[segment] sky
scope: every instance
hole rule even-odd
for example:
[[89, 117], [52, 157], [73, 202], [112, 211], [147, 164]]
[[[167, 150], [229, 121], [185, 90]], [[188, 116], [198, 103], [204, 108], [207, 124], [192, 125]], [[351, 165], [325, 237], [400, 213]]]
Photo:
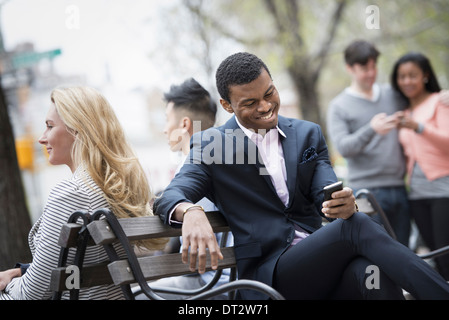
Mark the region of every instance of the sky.
[[90, 85], [99, 85], [109, 78], [119, 87], [124, 89], [138, 86], [147, 88], [153, 86], [166, 88], [172, 80], [162, 76], [166, 71], [163, 63], [150, 58], [150, 54], [156, 50], [158, 41], [162, 38], [161, 10], [172, 6], [177, 0], [34, 0], [3, 0], [1, 16], [1, 25], [6, 49], [11, 50], [19, 43], [28, 41], [34, 43], [36, 52], [62, 49], [62, 55], [53, 60], [59, 74], [85, 74]]
[[[97, 87], [104, 94], [114, 108], [119, 119], [145, 170], [150, 174], [152, 187], [156, 190], [163, 188], [170, 180], [172, 168], [177, 166], [178, 159], [171, 153], [163, 135], [155, 139], [149, 129], [155, 120], [149, 114], [145, 92], [158, 88], [162, 93], [168, 90], [171, 84], [182, 82], [187, 74], [173, 72], [172, 62], [164, 58], [165, 52], [159, 48], [168, 41], [164, 32], [166, 25], [163, 13], [172, 8], [180, 0], [0, 0], [1, 8], [0, 19], [5, 49], [11, 52], [19, 43], [30, 42], [34, 44], [35, 51], [40, 52], [61, 49], [62, 54], [54, 59], [53, 66], [56, 73], [63, 76], [86, 76], [86, 85]], [[69, 170], [64, 166], [56, 166], [42, 165], [42, 160], [33, 174], [28, 177], [23, 173], [34, 221], [38, 216], [50, 190], [60, 179], [70, 176]], [[13, 119], [13, 126], [18, 137], [24, 132], [19, 129], [26, 126], [30, 127], [35, 139], [35, 151], [40, 149], [37, 139], [44, 129], [44, 120], [49, 104], [49, 89], [42, 93], [33, 93], [33, 97], [25, 105], [20, 115]], [[164, 121], [164, 101], [155, 101], [162, 114], [157, 119], [156, 132], [162, 132]], [[36, 156], [42, 157], [41, 152], [36, 151]]]

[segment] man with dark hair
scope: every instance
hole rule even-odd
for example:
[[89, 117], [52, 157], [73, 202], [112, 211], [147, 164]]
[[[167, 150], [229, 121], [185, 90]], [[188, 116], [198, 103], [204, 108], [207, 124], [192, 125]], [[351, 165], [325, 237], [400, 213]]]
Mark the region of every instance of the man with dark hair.
[[[191, 270], [205, 271], [207, 251], [210, 255], [212, 269], [216, 268], [222, 255], [204, 211], [194, 203], [205, 196], [213, 201], [226, 218], [234, 235], [235, 243], [234, 250], [240, 279], [255, 279], [272, 286], [288, 299], [393, 299], [402, 297], [400, 286], [417, 298], [428, 299], [449, 299], [449, 285], [425, 262], [407, 248], [391, 238], [384, 229], [364, 214], [357, 212], [352, 190], [347, 187], [333, 193], [331, 200], [324, 201], [323, 188], [337, 180], [329, 160], [326, 143], [319, 126], [311, 122], [278, 116], [280, 105], [279, 94], [266, 67], [258, 57], [248, 53], [237, 53], [224, 60], [216, 73], [217, 86], [221, 92], [220, 102], [224, 110], [236, 114], [221, 127], [209, 129], [193, 136], [189, 164], [185, 164], [155, 204], [155, 211], [165, 223], [176, 226], [182, 223], [183, 244], [182, 257], [184, 263], [189, 263]], [[257, 291], [240, 290], [240, 297], [247, 299], [267, 298]], [[379, 286], [374, 288], [366, 283], [372, 269], [378, 270]], [[322, 215], [333, 221], [322, 227]], [[211, 155], [216, 161], [210, 163]]]
[[356, 40], [347, 47], [344, 52], [344, 58], [347, 65], [352, 67], [357, 64], [364, 66], [371, 60], [377, 63], [377, 59], [380, 53], [374, 45], [366, 41], [362, 40]]
[[164, 128], [164, 133], [168, 136], [170, 147], [172, 151], [181, 151], [186, 155], [189, 151], [189, 141], [194, 132], [194, 125], [197, 124], [197, 131], [204, 130], [213, 126], [216, 119], [217, 106], [211, 97], [208, 91], [201, 86], [195, 79], [191, 78], [186, 80], [180, 85], [172, 85], [169, 91], [164, 94], [164, 98], [167, 103], [166, 110], [166, 124]]
[[[229, 85], [233, 84], [234, 85], [246, 84], [257, 78], [262, 68], [267, 72], [271, 78], [271, 75], [268, 68], [262, 60], [254, 60], [252, 56], [238, 55], [233, 55], [228, 58], [230, 63], [234, 60], [240, 60], [235, 64], [232, 63], [219, 65], [216, 75], [217, 79], [216, 80], [217, 89], [223, 100], [230, 101], [229, 92]], [[240, 68], [243, 68], [245, 72], [241, 72]]]
[[[395, 112], [404, 108], [406, 102], [393, 90], [389, 84], [381, 85], [376, 84], [377, 70], [376, 64], [379, 52], [372, 43], [361, 40], [357, 40], [348, 45], [344, 52], [344, 58], [347, 70], [351, 77], [351, 85], [330, 102], [327, 119], [328, 134], [337, 151], [346, 159], [348, 168], [348, 183], [354, 190], [369, 189], [378, 201], [386, 215], [393, 229], [398, 241], [407, 246], [409, 245], [410, 225], [409, 205], [405, 183], [405, 176], [406, 170], [403, 152], [398, 140], [397, 119]], [[378, 214], [374, 218], [379, 222], [382, 222]]]

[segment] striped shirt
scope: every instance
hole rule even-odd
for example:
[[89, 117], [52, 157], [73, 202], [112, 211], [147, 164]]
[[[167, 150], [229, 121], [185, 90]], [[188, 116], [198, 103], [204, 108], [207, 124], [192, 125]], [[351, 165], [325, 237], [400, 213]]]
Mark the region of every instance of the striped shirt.
[[[51, 191], [42, 215], [36, 222], [29, 233], [29, 244], [33, 259], [25, 274], [20, 277], [14, 278], [0, 294], [0, 300], [43, 300], [51, 298], [52, 294], [49, 288], [52, 270], [56, 268], [58, 264], [60, 249], [58, 241], [62, 225], [66, 223], [71, 214], [78, 210], [84, 210], [91, 214], [97, 209], [109, 207], [103, 193], [95, 183], [84, 168], [80, 166], [70, 178], [57, 184]], [[121, 289], [113, 285], [99, 286], [80, 290], [79, 299], [123, 299]], [[101, 246], [92, 246], [87, 248], [85, 256], [84, 265], [107, 261], [109, 260], [105, 251]], [[75, 253], [75, 249], [70, 249], [68, 254], [67, 265], [73, 264]], [[68, 299], [70, 295], [66, 291], [61, 298]]]

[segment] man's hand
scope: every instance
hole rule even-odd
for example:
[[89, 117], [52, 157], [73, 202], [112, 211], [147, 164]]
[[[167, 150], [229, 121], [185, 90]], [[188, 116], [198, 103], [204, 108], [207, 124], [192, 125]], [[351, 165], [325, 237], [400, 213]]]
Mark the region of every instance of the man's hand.
[[388, 133], [393, 129], [397, 127], [399, 120], [396, 114], [388, 116], [384, 113], [381, 113], [377, 114], [371, 119], [370, 124], [373, 129], [377, 134], [384, 135]]
[[343, 190], [337, 191], [332, 193], [332, 200], [330, 200], [323, 202], [323, 206], [322, 211], [325, 216], [329, 218], [337, 218], [348, 219], [357, 211], [355, 203], [355, 198], [353, 194], [352, 189], [348, 187], [344, 187]]
[[182, 263], [189, 263], [189, 251], [190, 253], [190, 269], [192, 272], [196, 270], [197, 258], [198, 260], [198, 272], [201, 274], [205, 272], [206, 266], [207, 248], [211, 258], [211, 266], [214, 271], [218, 266], [218, 259], [223, 260], [223, 255], [222, 254], [211, 226], [203, 210], [194, 207], [184, 214], [184, 210], [193, 204], [182, 204], [176, 209], [175, 214], [178, 221], [183, 221], [182, 232]]
[[397, 118], [398, 116], [399, 122], [398, 128], [406, 128], [411, 129], [415, 131], [418, 129], [419, 125], [416, 121], [414, 121], [410, 115], [406, 115], [404, 112], [400, 111], [396, 113]]

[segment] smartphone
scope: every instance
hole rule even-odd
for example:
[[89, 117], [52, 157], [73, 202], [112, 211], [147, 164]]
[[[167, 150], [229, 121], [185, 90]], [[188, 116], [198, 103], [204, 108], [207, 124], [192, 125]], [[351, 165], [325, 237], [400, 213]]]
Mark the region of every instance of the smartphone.
[[332, 184], [324, 187], [323, 189], [324, 191], [324, 201], [331, 200], [331, 194], [336, 191], [342, 190], [343, 189], [343, 185], [342, 181], [338, 181], [338, 182]]

